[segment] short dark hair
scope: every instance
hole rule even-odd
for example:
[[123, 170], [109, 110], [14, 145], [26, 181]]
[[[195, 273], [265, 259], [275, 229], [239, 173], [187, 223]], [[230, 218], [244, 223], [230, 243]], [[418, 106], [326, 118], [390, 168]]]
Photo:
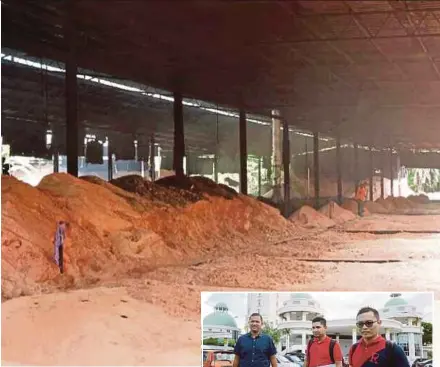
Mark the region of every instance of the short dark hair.
[[326, 319], [322, 317], [315, 317], [312, 321], [312, 323], [319, 322], [325, 327], [327, 326], [326, 323], [327, 325]]
[[252, 313], [249, 317], [249, 321], [251, 317], [259, 316], [261, 321], [261, 323], [263, 323], [263, 319], [261, 315], [262, 314], [256, 313]]
[[357, 316], [360, 316], [358, 315], [363, 314], [369, 312], [373, 312], [373, 313], [377, 320], [380, 320], [380, 316], [378, 311], [376, 309], [367, 306], [362, 308], [358, 311]]

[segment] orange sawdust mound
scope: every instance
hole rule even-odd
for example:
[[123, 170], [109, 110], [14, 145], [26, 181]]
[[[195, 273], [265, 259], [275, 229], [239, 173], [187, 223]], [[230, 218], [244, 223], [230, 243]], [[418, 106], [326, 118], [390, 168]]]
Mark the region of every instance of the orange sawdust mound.
[[[343, 201], [342, 208], [346, 209], [346, 210], [350, 211], [354, 214], [358, 215], [359, 211], [358, 207], [358, 203], [356, 200], [352, 199], [347, 199]], [[364, 206], [363, 215], [366, 216], [371, 215], [371, 214], [368, 209]]]
[[[118, 279], [122, 277], [139, 276], [155, 267], [190, 263], [206, 254], [223, 253], [267, 244], [291, 236], [296, 227], [283, 218], [277, 210], [247, 196], [237, 195], [232, 199], [204, 194], [204, 199], [183, 207], [159, 204], [145, 196], [128, 192], [96, 178], [79, 179], [66, 174], [53, 174], [45, 177], [37, 187], [30, 186], [11, 177], [2, 177], [2, 298], [9, 298], [53, 289], [82, 287], [102, 281]], [[58, 220], [66, 220], [69, 224], [65, 249], [65, 274], [61, 275], [53, 259], [53, 238]]]
[[236, 198], [238, 194], [232, 189], [224, 185], [219, 185], [212, 180], [205, 177], [199, 176], [195, 176], [189, 177], [185, 176], [181, 177], [177, 176], [170, 176], [156, 181], [155, 180], [155, 184], [165, 187], [170, 188], [175, 188], [200, 194], [201, 195], [205, 195], [222, 197], [227, 199], [231, 199]]
[[380, 198], [374, 202], [380, 205], [385, 208], [388, 212], [391, 211], [395, 210], [396, 208], [393, 200], [389, 200]]
[[[161, 203], [174, 206], [185, 206], [203, 199], [202, 195], [198, 193], [173, 187], [165, 187], [147, 180], [138, 175], [127, 175], [129, 176], [124, 176], [111, 181], [111, 184], [129, 192], [137, 194], [154, 203]], [[174, 175], [169, 177], [175, 177]], [[168, 179], [166, 178], [162, 180]]]
[[335, 223], [340, 224], [344, 223], [348, 221], [356, 219], [356, 215], [352, 213], [352, 212], [340, 207], [337, 203], [331, 201], [319, 209], [319, 212], [323, 214], [334, 221]]
[[336, 225], [335, 221], [329, 218], [325, 215], [317, 211], [313, 208], [309, 206], [305, 205], [295, 212], [289, 217], [289, 220], [295, 223], [302, 225], [306, 227], [315, 228], [328, 228], [332, 227]]
[[418, 205], [410, 200], [406, 199], [408, 198], [400, 197], [391, 197], [391, 196], [384, 199], [387, 201], [392, 202], [395, 209], [399, 210], [412, 209], [417, 207]]
[[385, 214], [389, 213], [389, 210], [387, 209], [382, 205], [378, 202], [367, 201], [366, 203], [365, 201], [365, 208], [371, 213]]
[[423, 194], [419, 194], [421, 195], [410, 195], [407, 199], [413, 202], [421, 204], [429, 204], [430, 202], [430, 201], [429, 197]]

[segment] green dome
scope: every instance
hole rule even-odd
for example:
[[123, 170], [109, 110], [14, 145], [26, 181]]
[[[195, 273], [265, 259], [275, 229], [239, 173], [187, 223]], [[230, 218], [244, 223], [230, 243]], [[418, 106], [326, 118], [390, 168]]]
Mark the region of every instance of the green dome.
[[228, 314], [228, 307], [225, 303], [221, 302], [216, 304], [214, 308], [215, 310], [214, 312], [206, 316], [203, 321], [203, 325], [222, 326], [227, 326], [233, 328], [238, 328], [235, 320], [232, 316]]
[[400, 306], [404, 306], [408, 305], [408, 302], [404, 299], [400, 297], [395, 297], [386, 302], [385, 306], [383, 307]]
[[291, 299], [304, 299], [313, 300], [313, 298], [310, 294], [306, 293], [295, 293], [291, 295]]
[[237, 326], [236, 322], [233, 317], [226, 313], [217, 311], [208, 315], [204, 318], [203, 323], [204, 325], [219, 326], [227, 326], [233, 328], [237, 328]]

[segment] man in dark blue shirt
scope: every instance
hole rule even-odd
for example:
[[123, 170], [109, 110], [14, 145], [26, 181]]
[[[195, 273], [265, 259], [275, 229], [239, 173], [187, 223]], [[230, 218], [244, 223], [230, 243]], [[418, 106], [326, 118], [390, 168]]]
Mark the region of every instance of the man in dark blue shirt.
[[249, 321], [250, 333], [240, 336], [235, 346], [234, 353], [235, 351], [235, 357], [233, 367], [269, 367], [270, 365], [273, 367], [277, 367], [276, 353], [277, 353], [273, 340], [269, 335], [262, 334], [263, 320], [261, 315], [257, 313], [254, 313], [250, 316]]

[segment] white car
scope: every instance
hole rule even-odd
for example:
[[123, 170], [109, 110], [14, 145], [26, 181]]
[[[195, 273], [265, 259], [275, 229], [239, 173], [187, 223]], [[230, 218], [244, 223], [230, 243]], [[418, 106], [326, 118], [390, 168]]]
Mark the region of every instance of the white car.
[[287, 358], [280, 354], [277, 354], [276, 357], [278, 364], [279, 367], [301, 367], [299, 364], [289, 361]]

